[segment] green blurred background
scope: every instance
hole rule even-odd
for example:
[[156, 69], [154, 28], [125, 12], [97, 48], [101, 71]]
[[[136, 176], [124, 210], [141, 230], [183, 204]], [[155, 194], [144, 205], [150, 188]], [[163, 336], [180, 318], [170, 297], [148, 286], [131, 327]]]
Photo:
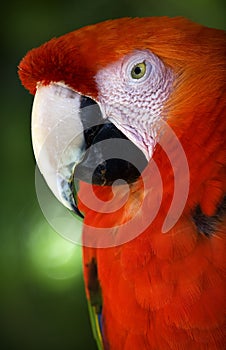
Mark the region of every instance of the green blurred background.
[[1, 170], [0, 276], [1, 280], [0, 295], [0, 347], [7, 350], [24, 349], [47, 349], [51, 350], [66, 349], [96, 349], [91, 333], [84, 291], [81, 268], [81, 253], [80, 248], [67, 241], [51, 229], [43, 216], [36, 199], [34, 180], [35, 163], [32, 151], [30, 136], [30, 115], [33, 96], [23, 89], [17, 76], [17, 65], [27, 51], [50, 39], [85, 25], [94, 23], [107, 19], [125, 16], [182, 15], [208, 26], [224, 29], [225, 24], [225, 0], [194, 0], [186, 1], [170, 0], [166, 1], [160, 0], [120, 0], [110, 1], [98, 0], [48, 1], [40, 0], [35, 2], [21, 0], [4, 3], [1, 13], [1, 74], [3, 81], [1, 87]]

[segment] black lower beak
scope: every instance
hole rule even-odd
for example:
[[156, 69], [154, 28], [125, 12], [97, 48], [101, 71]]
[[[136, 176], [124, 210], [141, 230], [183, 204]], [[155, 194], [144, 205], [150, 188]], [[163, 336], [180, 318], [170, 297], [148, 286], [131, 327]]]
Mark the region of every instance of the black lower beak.
[[84, 134], [88, 144], [88, 147], [84, 157], [80, 164], [76, 166], [74, 174], [75, 179], [77, 179], [97, 185], [105, 186], [112, 185], [114, 181], [120, 179], [126, 181], [128, 184], [136, 181], [147, 164], [147, 161], [142, 151], [135, 146], [113, 123], [106, 123], [89, 129], [85, 130]]

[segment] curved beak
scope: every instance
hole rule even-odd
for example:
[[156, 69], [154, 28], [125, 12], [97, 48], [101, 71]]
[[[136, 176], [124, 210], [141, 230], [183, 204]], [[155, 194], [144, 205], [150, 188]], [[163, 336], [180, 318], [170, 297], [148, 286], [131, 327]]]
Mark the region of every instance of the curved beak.
[[77, 93], [68, 88], [62, 84], [51, 84], [47, 86], [40, 85], [37, 90], [34, 100], [32, 112], [32, 140], [35, 157], [39, 168], [47, 183], [51, 190], [58, 200], [71, 210], [79, 214], [75, 201], [73, 193], [73, 172], [75, 167], [80, 161], [85, 151], [85, 141], [83, 131], [83, 126], [79, 116], [80, 112], [80, 104], [81, 96]]
[[88, 97], [79, 94], [61, 83], [53, 83], [47, 86], [38, 86], [33, 105], [32, 116], [32, 139], [35, 157], [39, 168], [47, 183], [51, 190], [58, 200], [68, 208], [83, 217], [79, 211], [76, 204], [76, 192], [74, 189], [74, 179], [86, 181], [86, 182], [103, 186], [110, 185], [117, 179], [122, 179], [129, 183], [136, 181], [147, 164], [147, 160], [141, 150], [137, 147], [113, 124], [108, 121], [103, 119], [98, 104], [93, 100]]

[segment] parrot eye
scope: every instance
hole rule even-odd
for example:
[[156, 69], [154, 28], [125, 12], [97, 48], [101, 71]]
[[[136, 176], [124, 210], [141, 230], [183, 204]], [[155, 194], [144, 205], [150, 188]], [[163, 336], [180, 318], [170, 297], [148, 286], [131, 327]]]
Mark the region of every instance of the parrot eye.
[[131, 77], [134, 79], [139, 79], [143, 77], [145, 75], [146, 71], [146, 63], [144, 62], [142, 62], [137, 64], [132, 68], [131, 73]]

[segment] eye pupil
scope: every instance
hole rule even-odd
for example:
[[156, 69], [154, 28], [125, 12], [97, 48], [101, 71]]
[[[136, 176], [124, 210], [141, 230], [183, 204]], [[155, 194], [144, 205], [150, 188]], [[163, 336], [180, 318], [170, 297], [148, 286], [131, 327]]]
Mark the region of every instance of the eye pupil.
[[142, 62], [137, 64], [132, 68], [131, 73], [131, 75], [133, 79], [139, 79], [143, 77], [145, 75], [146, 71], [146, 63], [144, 62]]
[[138, 65], [136, 68], [135, 66], [134, 72], [137, 76], [138, 75], [141, 73], [141, 69]]

